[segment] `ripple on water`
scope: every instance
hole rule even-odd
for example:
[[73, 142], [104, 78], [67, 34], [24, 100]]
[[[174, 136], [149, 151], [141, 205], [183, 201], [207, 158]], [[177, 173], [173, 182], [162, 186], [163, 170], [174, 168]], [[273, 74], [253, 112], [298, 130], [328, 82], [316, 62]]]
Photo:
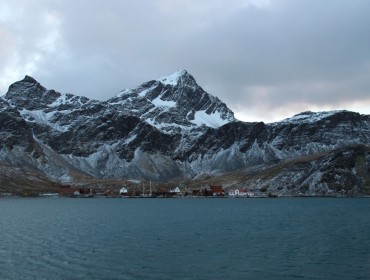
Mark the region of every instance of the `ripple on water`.
[[369, 217], [370, 203], [365, 199], [247, 199], [243, 200], [213, 199], [159, 199], [149, 200], [97, 199], [86, 200], [70, 199], [1, 199], [0, 206], [2, 217], [0, 224], [2, 241], [0, 245], [0, 279], [7, 279], [370, 279], [370, 221]]

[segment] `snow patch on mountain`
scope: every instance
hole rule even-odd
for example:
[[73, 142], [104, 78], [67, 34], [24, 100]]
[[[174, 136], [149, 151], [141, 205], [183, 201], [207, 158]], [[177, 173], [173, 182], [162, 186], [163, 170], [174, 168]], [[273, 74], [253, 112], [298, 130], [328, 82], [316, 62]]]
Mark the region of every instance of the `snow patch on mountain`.
[[211, 114], [207, 114], [205, 110], [203, 111], [197, 111], [194, 116], [194, 120], [191, 120], [192, 123], [199, 126], [204, 125], [209, 126], [207, 127], [217, 128], [221, 126], [230, 122], [229, 120], [225, 119], [222, 118], [220, 112], [216, 112]]
[[174, 107], [176, 106], [176, 102], [174, 101], [170, 101], [162, 100], [160, 96], [155, 99], [151, 101], [156, 107]]
[[185, 70], [180, 70], [176, 72], [175, 72], [168, 76], [157, 79], [157, 81], [158, 81], [166, 85], [170, 85], [175, 86], [177, 85], [180, 78], [182, 76], [188, 72]]
[[51, 108], [57, 107], [64, 104], [68, 103], [69, 99], [68, 99], [66, 94], [61, 94], [59, 98], [58, 98], [52, 103], [47, 106]]
[[[127, 94], [132, 93], [133, 89], [131, 88], [127, 89], [125, 89], [119, 92], [116, 96], [117, 97], [121, 97]], [[117, 104], [121, 103], [119, 102], [117, 103], [115, 104]]]
[[316, 112], [310, 112], [312, 111], [303, 112], [292, 117], [283, 120], [280, 122], [287, 123], [285, 122], [292, 123], [299, 123], [297, 122], [306, 123], [313, 123], [321, 120], [341, 112], [346, 112], [343, 110], [334, 110], [336, 111]]
[[[49, 126], [58, 131], [64, 132], [68, 130], [69, 129], [69, 125], [64, 126], [60, 126], [53, 122], [52, 123], [52, 118], [53, 118], [56, 112], [56, 111], [46, 113], [45, 111], [41, 110], [33, 110], [21, 109], [23, 110], [19, 111], [20, 115], [26, 120], [32, 122], [34, 122], [48, 126]], [[65, 110], [63, 111], [59, 111], [59, 113], [62, 113], [67, 114], [71, 113], [71, 110]]]
[[162, 132], [163, 133], [170, 135], [174, 134], [180, 130], [185, 133], [188, 133], [189, 130], [193, 128], [191, 127], [185, 126], [174, 123], [160, 123], [156, 121], [153, 119], [146, 119], [145, 122], [156, 128]]
[[154, 86], [151, 87], [142, 91], [137, 95], [140, 97], [145, 97], [148, 92], [149, 92], [155, 88]]
[[[47, 106], [50, 108], [54, 108], [67, 104], [77, 106], [82, 106], [90, 100], [87, 98], [71, 95], [73, 94], [68, 94], [62, 93], [57, 99]], [[84, 98], [84, 102], [80, 100]]]

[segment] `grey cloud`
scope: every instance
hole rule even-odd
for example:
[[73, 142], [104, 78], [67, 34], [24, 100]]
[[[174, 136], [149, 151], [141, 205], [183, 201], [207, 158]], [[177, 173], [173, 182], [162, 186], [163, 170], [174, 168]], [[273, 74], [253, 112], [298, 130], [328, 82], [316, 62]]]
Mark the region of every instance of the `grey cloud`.
[[[21, 77], [30, 74], [48, 87], [63, 91], [105, 100], [121, 90], [181, 69], [187, 69], [207, 91], [223, 100], [236, 112], [252, 112], [256, 117], [263, 117], [269, 111], [269, 119], [279, 119], [283, 111], [305, 110], [305, 106], [322, 107], [340, 107], [352, 103], [368, 100], [370, 64], [370, 19], [367, 14], [370, 9], [370, 2], [362, 0], [354, 1], [305, 1], [301, 0], [249, 1], [198, 0], [180, 1], [163, 0], [151, 1], [104, 1], [43, 1], [39, 0], [30, 5], [28, 1], [18, 1], [23, 9], [23, 17], [19, 22], [0, 21], [0, 34], [7, 31], [7, 38], [19, 61], [16, 65], [10, 61], [6, 62], [0, 74], [11, 68]], [[58, 36], [54, 43], [55, 50], [43, 50], [39, 43], [53, 29]], [[48, 14], [53, 16], [60, 22], [53, 27], [46, 24]], [[26, 70], [22, 61], [29, 61], [34, 67], [33, 73], [22, 73]], [[10, 50], [1, 46], [0, 58], [9, 57]]]

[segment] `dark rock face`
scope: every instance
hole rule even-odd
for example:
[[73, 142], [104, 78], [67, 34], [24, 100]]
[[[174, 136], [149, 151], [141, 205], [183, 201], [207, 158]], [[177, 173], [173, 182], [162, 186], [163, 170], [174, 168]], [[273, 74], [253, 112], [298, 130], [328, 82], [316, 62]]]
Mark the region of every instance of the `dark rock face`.
[[8, 92], [5, 96], [5, 99], [20, 108], [24, 108], [30, 110], [45, 109], [46, 105], [51, 103], [60, 97], [60, 93], [58, 93], [52, 90], [48, 91], [42, 86], [34, 79], [32, 77], [26, 76], [24, 79], [11, 85], [9, 88]]
[[247, 180], [237, 186], [247, 189], [249, 192], [263, 193], [269, 193], [285, 195], [308, 196], [355, 196], [363, 194], [367, 195], [370, 194], [370, 145], [354, 145], [336, 149], [330, 152], [308, 158], [306, 157], [285, 162], [264, 170], [254, 170], [255, 174], [259, 179]]
[[32, 135], [32, 131], [30, 127], [25, 120], [21, 117], [19, 113], [16, 109], [11, 107], [6, 101], [0, 99], [0, 120], [1, 126], [0, 137], [1, 149], [13, 149], [13, 147], [18, 145], [26, 148], [29, 153], [33, 150], [34, 143]]
[[270, 125], [271, 130], [270, 141], [272, 141], [277, 148], [282, 149], [288, 149], [294, 147], [300, 150], [302, 142], [307, 143], [316, 143], [319, 145], [336, 145], [342, 142], [358, 141], [365, 144], [369, 139], [369, 123], [370, 117], [351, 112], [343, 111], [337, 111], [339, 112], [314, 113], [310, 112], [302, 113], [309, 118], [300, 118], [296, 119], [294, 116], [291, 120], [284, 121]]
[[[217, 98], [205, 92], [187, 71], [179, 71], [167, 77], [147, 82], [135, 88], [122, 91], [115, 97], [103, 102], [69, 94], [62, 94], [53, 90], [47, 90], [32, 78], [27, 76], [22, 80], [11, 85], [4, 99], [0, 99], [0, 138], [1, 142], [0, 161], [7, 161], [10, 155], [55, 179], [72, 180], [71, 173], [76, 171], [96, 177], [139, 178], [158, 180], [167, 180], [175, 178], [191, 178], [200, 174], [220, 174], [229, 171], [256, 166], [271, 166], [289, 160], [359, 144], [368, 144], [370, 137], [370, 116], [344, 111], [337, 111], [317, 113], [304, 112], [283, 121], [269, 124], [259, 123], [245, 123], [236, 120], [232, 111]], [[298, 167], [310, 173], [310, 165], [306, 163]], [[326, 172], [326, 180], [333, 181], [334, 173]], [[337, 170], [335, 166], [329, 165], [328, 170]], [[347, 165], [342, 170], [349, 170], [354, 167]], [[343, 171], [347, 179], [352, 176]], [[300, 184], [302, 190], [308, 186]]]

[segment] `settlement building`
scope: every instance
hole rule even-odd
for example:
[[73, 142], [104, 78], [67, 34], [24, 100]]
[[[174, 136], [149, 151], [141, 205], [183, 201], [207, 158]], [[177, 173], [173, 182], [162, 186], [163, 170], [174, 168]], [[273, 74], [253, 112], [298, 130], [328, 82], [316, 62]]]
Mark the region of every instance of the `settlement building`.
[[122, 187], [119, 192], [120, 195], [128, 195], [128, 191], [127, 188], [123, 187]]
[[228, 193], [229, 196], [236, 197], [240, 197], [238, 196], [244, 197], [253, 196], [253, 194], [251, 193], [246, 192], [244, 189], [233, 189], [235, 190], [230, 190]]
[[214, 196], [223, 196], [224, 194], [224, 192], [222, 186], [218, 185], [210, 185], [210, 193]]
[[170, 190], [170, 193], [176, 194], [180, 194], [181, 192], [179, 188], [180, 187], [176, 187], [176, 188]]

